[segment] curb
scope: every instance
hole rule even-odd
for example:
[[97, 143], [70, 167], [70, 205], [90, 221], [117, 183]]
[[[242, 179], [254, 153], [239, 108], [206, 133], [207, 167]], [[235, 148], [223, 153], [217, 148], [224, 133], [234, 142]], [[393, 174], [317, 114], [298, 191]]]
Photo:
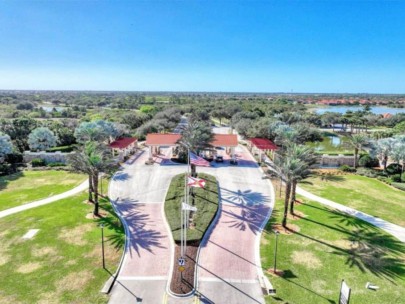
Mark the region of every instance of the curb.
[[[120, 262], [115, 273], [111, 275], [104, 285], [100, 292], [105, 294], [109, 294], [115, 282], [118, 277], [120, 271], [128, 248], [128, 244], [129, 232], [126, 221], [123, 218], [111, 199], [111, 184], [114, 179], [115, 175], [121, 171], [121, 170], [116, 171], [110, 180], [108, 194], [109, 200], [114, 210], [124, 227], [125, 233], [125, 239], [124, 250], [122, 254]], [[117, 200], [118, 202], [118, 197]]]

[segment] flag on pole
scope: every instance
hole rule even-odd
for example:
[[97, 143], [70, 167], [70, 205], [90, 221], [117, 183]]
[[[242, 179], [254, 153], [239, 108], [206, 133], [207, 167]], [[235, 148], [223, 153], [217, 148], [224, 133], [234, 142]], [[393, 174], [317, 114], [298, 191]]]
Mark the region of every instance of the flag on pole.
[[206, 160], [201, 157], [197, 156], [197, 155], [190, 151], [190, 163], [195, 165], [198, 166], [210, 166], [210, 163]]
[[206, 183], [206, 181], [204, 179], [196, 178], [189, 176], [188, 177], [187, 185], [191, 187], [195, 187], [204, 188]]
[[188, 204], [183, 202], [182, 205], [182, 210], [194, 211], [195, 213], [197, 210], [198, 209], [194, 206], [192, 206]]

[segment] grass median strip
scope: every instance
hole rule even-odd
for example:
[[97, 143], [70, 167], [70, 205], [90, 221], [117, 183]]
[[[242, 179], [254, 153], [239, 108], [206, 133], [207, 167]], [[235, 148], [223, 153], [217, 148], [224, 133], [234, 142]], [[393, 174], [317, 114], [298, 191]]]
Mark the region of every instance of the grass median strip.
[[198, 177], [203, 179], [207, 182], [205, 188], [193, 188], [194, 196], [194, 204], [190, 195], [190, 204], [193, 204], [198, 210], [191, 213], [192, 223], [187, 230], [187, 237], [188, 245], [185, 254], [185, 269], [182, 275], [179, 271], [177, 261], [180, 257], [181, 220], [181, 203], [184, 199], [185, 174], [180, 174], [173, 178], [166, 197], [165, 206], [165, 214], [169, 224], [175, 243], [175, 255], [174, 259], [175, 266], [173, 270], [173, 274], [171, 284], [171, 290], [178, 294], [186, 294], [192, 290], [194, 283], [194, 270], [198, 248], [203, 237], [214, 217], [218, 208], [218, 187], [216, 177], [206, 174], [199, 174]]

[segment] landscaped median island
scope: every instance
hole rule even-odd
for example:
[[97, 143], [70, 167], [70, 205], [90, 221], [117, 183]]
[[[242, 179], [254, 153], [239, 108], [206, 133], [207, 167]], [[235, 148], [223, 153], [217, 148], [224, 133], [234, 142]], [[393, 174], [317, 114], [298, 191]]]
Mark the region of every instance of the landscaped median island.
[[[302, 203], [296, 205], [295, 209], [299, 216], [289, 218], [289, 222], [296, 226], [296, 231], [278, 235], [277, 262], [277, 269], [284, 271], [283, 276], [275, 276], [266, 272], [276, 292], [275, 296], [266, 298], [266, 303], [316, 304], [323, 304], [338, 303], [341, 280], [344, 279], [351, 289], [351, 303], [361, 304], [380, 303], [398, 304], [403, 303], [405, 291], [405, 244], [381, 230], [361, 220], [311, 201], [299, 198]], [[274, 210], [270, 221], [267, 225], [261, 239], [261, 255], [263, 270], [273, 269], [274, 264], [275, 235], [273, 231], [274, 225], [280, 223], [283, 209], [283, 200], [278, 194]], [[367, 281], [380, 287], [377, 292], [366, 288]]]
[[72, 189], [81, 183], [86, 180], [86, 176], [82, 174], [78, 174], [65, 171], [47, 170], [42, 171], [22, 171], [8, 176], [0, 177], [0, 211], [56, 195]]
[[[190, 214], [191, 221], [187, 233], [187, 249], [185, 253], [185, 268], [182, 274], [179, 270], [178, 260], [180, 256], [181, 222], [181, 204], [184, 199], [185, 174], [181, 174], [174, 177], [171, 182], [165, 201], [165, 214], [171, 230], [175, 243], [175, 248], [174, 265], [170, 287], [172, 292], [179, 294], [186, 294], [193, 290], [194, 284], [195, 265], [197, 256], [198, 248], [205, 233], [212, 221], [218, 209], [218, 187], [216, 178], [211, 175], [201, 173], [197, 175], [206, 181], [205, 188], [192, 188], [194, 193], [194, 205], [198, 210]], [[192, 204], [192, 196], [190, 196], [190, 204]]]
[[321, 174], [321, 172], [305, 180], [300, 186], [304, 189], [312, 193], [321, 197], [366, 213], [373, 216], [378, 217], [389, 222], [405, 227], [405, 217], [403, 216], [405, 211], [405, 192], [394, 188], [376, 179], [352, 174], [343, 174], [336, 170], [330, 170], [329, 174]]
[[[105, 282], [116, 270], [122, 254], [125, 238], [124, 230], [120, 222], [107, 198], [101, 198], [100, 207], [103, 217], [96, 219], [87, 219], [85, 215], [93, 210], [92, 205], [87, 203], [87, 195], [83, 193], [42, 206], [0, 219], [0, 282], [0, 303], [104, 303], [108, 302], [108, 297], [100, 292]], [[104, 224], [105, 265], [106, 269], [102, 267], [101, 232], [100, 224]], [[23, 236], [32, 229], [39, 229], [37, 233], [31, 238], [24, 239]]]

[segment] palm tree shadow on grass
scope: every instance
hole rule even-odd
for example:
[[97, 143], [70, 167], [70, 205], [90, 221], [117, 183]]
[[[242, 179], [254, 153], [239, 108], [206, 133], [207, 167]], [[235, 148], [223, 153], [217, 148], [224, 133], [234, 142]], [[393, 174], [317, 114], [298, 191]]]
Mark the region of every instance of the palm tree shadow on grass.
[[1, 177], [0, 178], [0, 191], [7, 188], [7, 185], [12, 181], [14, 181], [22, 177], [24, 177], [24, 173], [22, 172], [18, 172], [13, 174]]
[[[130, 255], [134, 252], [139, 256], [141, 256], [141, 250], [145, 250], [152, 253], [155, 248], [166, 248], [162, 245], [160, 240], [166, 238], [161, 232], [147, 227], [153, 226], [154, 219], [153, 221], [149, 215], [138, 209], [143, 205], [139, 204], [134, 204], [134, 201], [127, 201], [119, 203], [119, 210], [125, 219], [129, 229], [128, 243]], [[99, 223], [104, 225], [113, 231], [111, 235], [107, 237], [107, 241], [112, 243], [116, 250], [120, 250], [124, 247], [126, 238], [125, 230], [119, 218], [115, 212], [111, 204], [107, 203], [103, 203], [101, 208], [109, 212], [112, 216], [101, 218], [97, 220]]]
[[349, 247], [342, 247], [326, 242], [322, 239], [309, 236], [299, 232], [295, 234], [332, 248], [332, 254], [344, 257], [346, 266], [358, 268], [363, 273], [368, 271], [379, 277], [384, 278], [395, 284], [392, 279], [398, 279], [405, 276], [405, 266], [402, 261], [401, 255], [405, 253], [405, 245], [400, 241], [390, 235], [385, 234], [381, 230], [362, 220], [336, 210], [325, 209], [317, 208], [329, 213], [328, 217], [340, 223], [336, 225], [322, 223], [309, 219], [302, 218], [312, 223], [320, 225], [325, 229], [332, 229], [345, 235], [344, 240], [348, 241]]

